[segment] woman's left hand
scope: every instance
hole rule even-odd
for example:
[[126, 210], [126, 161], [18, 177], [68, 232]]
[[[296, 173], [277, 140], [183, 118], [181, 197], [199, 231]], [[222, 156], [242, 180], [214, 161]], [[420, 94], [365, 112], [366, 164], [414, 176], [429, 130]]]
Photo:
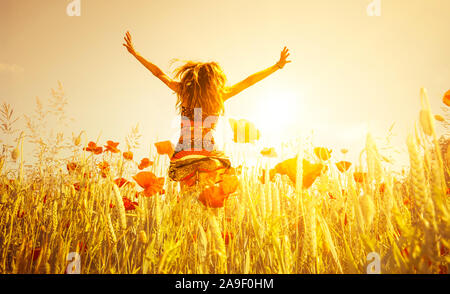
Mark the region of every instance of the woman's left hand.
[[124, 38], [125, 41], [127, 42], [122, 45], [125, 46], [127, 48], [128, 52], [134, 56], [136, 55], [136, 52], [132, 43], [132, 41], [130, 33], [127, 30], [126, 36]]
[[288, 60], [287, 59], [287, 58], [290, 54], [288, 48], [287, 50], [287, 46], [286, 48], [285, 46], [280, 55], [280, 59], [277, 63], [277, 65], [281, 68], [283, 68], [284, 67], [286, 63], [290, 63], [292, 61]]

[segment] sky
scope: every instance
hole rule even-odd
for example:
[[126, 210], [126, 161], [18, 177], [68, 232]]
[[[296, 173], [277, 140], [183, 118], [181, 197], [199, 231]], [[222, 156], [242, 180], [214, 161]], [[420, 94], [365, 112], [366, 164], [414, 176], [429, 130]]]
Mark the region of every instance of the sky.
[[[450, 0], [381, 0], [381, 16], [369, 16], [366, 9], [373, 0], [222, 0], [137, 0], [129, 1], [81, 0], [81, 16], [68, 16], [66, 10], [71, 0], [0, 0], [0, 102], [11, 103], [18, 115], [34, 113], [36, 96], [45, 101], [61, 80], [68, 103], [67, 114], [75, 119], [67, 128], [67, 133], [86, 130], [87, 140], [96, 140], [99, 134], [101, 143], [110, 139], [124, 143], [124, 139], [134, 125], [139, 124], [142, 135], [141, 147], [146, 152], [156, 140], [176, 140], [178, 129], [175, 94], [134, 59], [122, 45], [125, 32], [130, 31], [137, 51], [170, 75], [174, 67], [169, 62], [175, 58], [183, 60], [216, 61], [223, 67], [230, 85], [276, 63], [284, 46], [289, 47], [292, 63], [226, 102], [226, 117], [250, 119], [261, 129], [263, 135], [258, 146], [275, 146], [281, 142], [311, 135], [314, 146], [327, 146], [335, 150], [348, 148], [350, 158], [356, 158], [364, 144], [366, 132], [370, 131], [382, 143], [394, 122], [392, 145], [399, 150], [398, 158], [406, 158], [405, 137], [412, 130], [420, 108], [420, 87], [427, 89], [433, 111], [439, 115], [443, 95], [450, 87]], [[25, 127], [23, 117], [18, 121], [19, 127]]]

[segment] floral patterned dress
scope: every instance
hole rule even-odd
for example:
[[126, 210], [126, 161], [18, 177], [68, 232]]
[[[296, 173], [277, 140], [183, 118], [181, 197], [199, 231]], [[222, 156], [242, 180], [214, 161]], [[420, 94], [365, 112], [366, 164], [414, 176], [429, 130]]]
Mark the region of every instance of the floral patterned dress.
[[224, 174], [232, 174], [233, 170], [229, 159], [225, 156], [223, 152], [217, 150], [215, 144], [213, 134], [215, 128], [218, 121], [218, 115], [213, 115], [203, 114], [197, 109], [182, 107], [181, 112], [181, 135], [178, 143], [172, 156], [169, 171], [169, 177], [175, 181], [181, 182], [183, 186], [191, 187], [199, 185], [203, 187], [221, 182], [222, 178]]

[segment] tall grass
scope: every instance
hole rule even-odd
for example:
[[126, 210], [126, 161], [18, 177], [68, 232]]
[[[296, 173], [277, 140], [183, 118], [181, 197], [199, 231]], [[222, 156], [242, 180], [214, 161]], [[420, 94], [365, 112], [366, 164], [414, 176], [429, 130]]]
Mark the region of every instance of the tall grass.
[[[135, 196], [136, 188], [129, 186], [119, 188], [113, 183], [114, 178], [134, 174], [133, 166], [125, 163], [120, 155], [108, 157], [112, 171], [104, 178], [98, 170], [98, 158], [81, 150], [80, 143], [76, 136], [70, 148], [74, 153], [70, 159], [58, 160], [59, 168], [48, 172], [54, 165], [46, 154], [49, 145], [39, 141], [37, 173], [23, 175], [23, 171], [8, 170], [9, 154], [3, 152], [0, 181], [0, 273], [65, 273], [69, 262], [66, 258], [70, 252], [78, 252], [81, 258], [81, 273], [241, 273], [245, 274], [284, 273], [366, 273], [369, 253], [376, 252], [381, 258], [381, 273], [448, 273], [450, 231], [446, 175], [448, 158], [442, 157], [426, 92], [422, 91], [422, 114], [415, 133], [410, 135], [406, 143], [410, 158], [410, 171], [406, 177], [399, 178], [383, 165], [383, 159], [372, 136], [368, 134], [361, 162], [347, 172], [339, 173], [335, 167], [333, 159], [326, 163], [329, 168], [310, 189], [303, 190], [299, 184], [295, 188], [286, 177], [277, 176], [274, 182], [261, 183], [259, 176], [266, 167], [261, 162], [260, 167], [243, 167], [240, 177], [240, 190], [226, 202], [225, 207], [220, 209], [207, 208], [198, 201], [195, 194], [181, 194], [177, 184], [166, 180], [165, 193], [151, 197]], [[167, 159], [154, 154], [155, 164], [151, 170], [163, 177], [167, 166]], [[312, 155], [310, 150], [298, 149], [297, 183], [302, 183], [302, 158]], [[128, 148], [138, 147], [137, 126], [127, 138]], [[137, 200], [136, 210], [126, 211], [121, 197]], [[367, 177], [361, 184], [354, 181], [352, 171], [367, 171]], [[77, 162], [77, 169], [69, 173], [64, 168], [68, 160]]]

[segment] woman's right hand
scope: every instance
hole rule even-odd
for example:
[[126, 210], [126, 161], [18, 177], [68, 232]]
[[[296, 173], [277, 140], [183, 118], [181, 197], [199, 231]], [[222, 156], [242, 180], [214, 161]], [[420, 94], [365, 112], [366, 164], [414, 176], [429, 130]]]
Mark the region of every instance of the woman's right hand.
[[132, 43], [132, 39], [130, 34], [127, 30], [126, 36], [124, 37], [125, 43], [122, 45], [125, 46], [127, 48], [128, 52], [134, 56], [136, 56], [136, 52]]

